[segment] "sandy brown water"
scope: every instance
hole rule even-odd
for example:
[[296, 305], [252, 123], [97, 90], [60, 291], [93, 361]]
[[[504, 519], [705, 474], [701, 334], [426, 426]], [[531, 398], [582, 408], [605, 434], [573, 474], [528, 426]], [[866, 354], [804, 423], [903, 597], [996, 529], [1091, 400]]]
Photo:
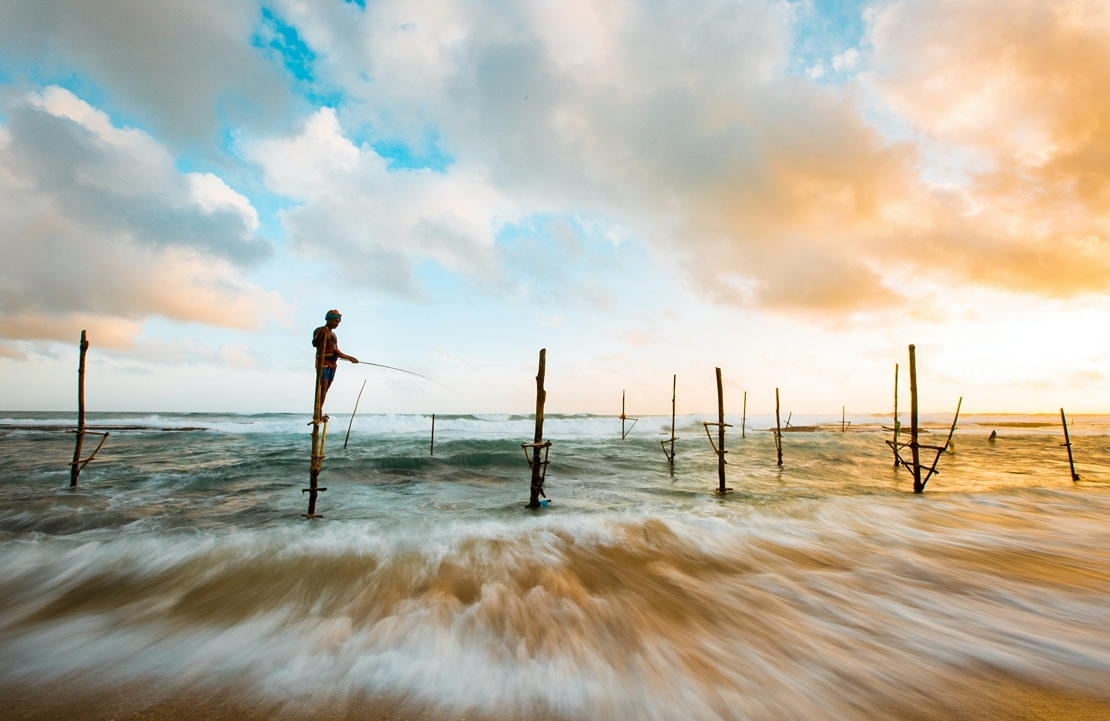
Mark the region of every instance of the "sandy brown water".
[[[437, 435], [437, 456], [429, 455], [417, 419], [400, 418], [401, 430], [354, 433], [350, 450], [329, 452], [322, 521], [303, 520], [303, 418], [157, 418], [144, 430], [113, 434], [111, 451], [74, 492], [64, 485], [71, 438], [24, 430], [0, 438], [7, 461], [0, 477], [0, 719], [251, 718], [724, 720], [833, 719], [1106, 719], [1110, 676], [1110, 478], [1107, 428], [1077, 424], [1083, 483], [1072, 483], [1051, 426], [1003, 426], [995, 443], [971, 420], [924, 496], [912, 496], [878, 432], [794, 432], [786, 441], [786, 466], [776, 468], [770, 435], [733, 439], [728, 497], [712, 494], [716, 468], [706, 448], [687, 443], [672, 475], [654, 437], [596, 438], [611, 419], [564, 418], [547, 486], [553, 504], [537, 514], [522, 509], [528, 479], [518, 441], [501, 437], [521, 425], [517, 419], [460, 418]], [[186, 434], [159, 429], [207, 423], [213, 428]]]

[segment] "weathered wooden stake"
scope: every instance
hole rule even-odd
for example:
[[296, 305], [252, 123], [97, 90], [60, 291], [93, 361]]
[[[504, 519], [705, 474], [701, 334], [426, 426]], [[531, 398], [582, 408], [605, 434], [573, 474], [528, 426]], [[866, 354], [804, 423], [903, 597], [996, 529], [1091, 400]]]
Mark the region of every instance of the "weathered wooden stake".
[[672, 413], [671, 436], [669, 440], [670, 446], [670, 452], [668, 453], [666, 445], [668, 441], [660, 440], [661, 446], [670, 463], [673, 466], [675, 454], [674, 447], [674, 443], [677, 439], [675, 435], [676, 399], [677, 374], [673, 375], [672, 394]]
[[[543, 442], [543, 431], [544, 407], [546, 396], [544, 385], [546, 358], [546, 349], [541, 349], [539, 353], [538, 373], [536, 377], [537, 389], [536, 414], [534, 440], [533, 444], [521, 444], [528, 458], [528, 448], [532, 448], [532, 454], [529, 460], [531, 471], [530, 500], [527, 507], [532, 508], [547, 504], [539, 502], [540, 497], [546, 498], [544, 491], [544, 484], [548, 462], [548, 454], [552, 442]], [[541, 449], [544, 455], [541, 461]]]
[[912, 470], [914, 481], [914, 494], [923, 494], [924, 487], [921, 478], [920, 449], [919, 445], [918, 396], [916, 366], [915, 346], [911, 343], [908, 348], [909, 356], [909, 376], [911, 399], [911, 438], [910, 445], [912, 457]]
[[725, 449], [725, 416], [723, 394], [723, 384], [721, 370], [718, 366], [716, 369], [716, 379], [718, 399], [718, 416], [719, 414], [718, 426], [719, 430], [718, 435], [719, 442], [718, 449], [718, 466], [719, 486], [718, 493], [726, 493], [725, 454], [727, 452]]
[[900, 461], [898, 450], [898, 438], [900, 430], [900, 426], [898, 416], [898, 388], [899, 366], [896, 362], [895, 368], [894, 383], [894, 407], [893, 430], [893, 440], [892, 447], [894, 454], [894, 467], [898, 468]]
[[324, 449], [326, 438], [328, 417], [322, 414], [324, 353], [327, 343], [321, 343], [317, 349], [316, 358], [316, 378], [313, 420], [309, 423], [312, 427], [310, 469], [310, 487], [302, 490], [302, 494], [307, 492], [309, 496], [309, 502], [307, 514], [301, 514], [310, 519], [321, 517], [316, 514], [316, 506], [318, 494], [327, 490], [318, 486], [318, 481], [323, 459], [325, 458]]
[[622, 390], [622, 409], [620, 418], [622, 422], [622, 440], [624, 440], [634, 427], [638, 419], [627, 419], [632, 421], [632, 425], [628, 427], [627, 432], [625, 429], [625, 422], [627, 417], [625, 414], [625, 391]]
[[82, 329], [79, 346], [80, 351], [78, 375], [78, 424], [76, 434], [76, 442], [73, 460], [71, 464], [71, 487], [75, 487], [78, 483], [78, 479], [80, 472], [79, 464], [85, 431], [85, 412], [84, 389], [86, 355], [89, 345], [85, 330]]
[[344, 449], [347, 448], [354, 418], [357, 411], [358, 404], [366, 384], [366, 380], [364, 380], [357, 397], [354, 406], [344, 444]]
[[[718, 457], [718, 469], [719, 485], [717, 493], [724, 494], [733, 489], [726, 487], [725, 460], [725, 429], [732, 426], [725, 423], [723, 392], [723, 383], [721, 370], [718, 366], [716, 370], [716, 378], [718, 397], [718, 423], [703, 422], [703, 426], [711, 444]], [[712, 436], [709, 432], [709, 425], [716, 425], [718, 429], [718, 442], [714, 443]]]
[[430, 455], [434, 455], [434, 443], [435, 421], [435, 415], [433, 412], [431, 419], [431, 428], [430, 451]]
[[1078, 482], [1080, 477], [1075, 470], [1073, 455], [1066, 417], [1062, 407], [1060, 410], [1065, 440], [1064, 446], [1067, 448], [1070, 471], [1073, 482]]
[[777, 465], [781, 467], [783, 465], [782, 448], [782, 432], [780, 420], [780, 411], [779, 388], [776, 388], [776, 425], [775, 438], [777, 454]]
[[846, 406], [842, 405], [842, 433], [846, 432], [845, 415], [845, 407]]
[[[110, 434], [106, 432], [99, 433], [86, 431], [85, 416], [84, 387], [86, 355], [89, 344], [85, 330], [82, 329], [79, 346], [80, 351], [78, 375], [78, 424], [76, 432], [76, 441], [73, 459], [70, 465], [71, 475], [70, 487], [77, 487], [80, 473], [94, 458]], [[100, 435], [101, 441], [89, 457], [83, 460], [80, 459], [85, 434]]]
[[746, 402], [747, 392], [744, 390], [743, 399], [742, 424], [741, 423], [742, 434], [742, 438], [746, 438], [745, 426], [746, 424]]
[[[931, 477], [939, 473], [937, 467], [941, 456], [952, 447], [952, 439], [957, 426], [962, 403], [962, 395], [958, 401], [957, 406], [948, 436], [942, 446], [919, 444], [918, 402], [915, 346], [911, 344], [909, 348], [910, 366], [909, 370], [911, 399], [911, 437], [908, 443], [897, 442], [900, 427], [897, 421], [897, 393], [895, 397], [895, 418], [894, 439], [885, 441], [893, 450], [895, 457], [895, 467], [904, 466], [912, 471], [914, 479], [914, 494], [921, 494]], [[936, 454], [923, 479], [921, 473], [923, 466], [920, 457], [920, 450], [923, 448], [935, 451]], [[904, 461], [899, 452], [906, 447], [910, 447], [912, 454], [912, 463]], [[897, 392], [897, 364], [896, 363], [895, 387]], [[992, 432], [991, 441], [996, 436]]]

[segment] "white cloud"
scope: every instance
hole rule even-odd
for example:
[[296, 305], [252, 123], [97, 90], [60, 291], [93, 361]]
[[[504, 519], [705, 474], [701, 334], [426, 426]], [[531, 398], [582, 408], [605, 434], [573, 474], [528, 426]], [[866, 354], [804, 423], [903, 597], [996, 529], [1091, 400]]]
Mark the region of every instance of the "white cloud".
[[94, 79], [115, 104], [156, 129], [159, 136], [175, 143], [216, 142], [221, 123], [227, 121], [241, 127], [272, 128], [284, 121], [293, 103], [280, 67], [250, 42], [261, 21], [261, 4], [255, 0], [191, 0], [185, 3], [168, 0], [99, 0], [93, 3], [82, 0], [6, 0], [0, 4], [0, 44], [9, 58], [21, 59], [46, 72], [77, 73]]
[[262, 167], [269, 187], [301, 204], [285, 213], [283, 220], [293, 247], [306, 254], [331, 260], [349, 281], [360, 284], [370, 282], [399, 294], [415, 295], [421, 292], [413, 275], [416, 262], [432, 261], [462, 276], [474, 279], [488, 279], [497, 270], [492, 248], [497, 228], [520, 212], [480, 176], [454, 168], [443, 174], [425, 170], [387, 171], [387, 162], [368, 146], [356, 147], [343, 133], [334, 110], [325, 107], [309, 118], [299, 136], [249, 143], [244, 147], [248, 157]]
[[0, 152], [0, 249], [5, 261], [0, 270], [0, 336], [8, 338], [71, 340], [81, 328], [94, 329], [102, 346], [130, 347], [141, 331], [141, 320], [153, 314], [176, 320], [240, 328], [256, 327], [263, 317], [284, 315], [286, 306], [280, 297], [244, 280], [238, 265], [255, 261], [268, 251], [268, 244], [255, 236], [259, 217], [247, 199], [212, 174], [180, 174], [167, 150], [145, 132], [115, 127], [106, 115], [62, 88], [49, 88], [10, 106]]

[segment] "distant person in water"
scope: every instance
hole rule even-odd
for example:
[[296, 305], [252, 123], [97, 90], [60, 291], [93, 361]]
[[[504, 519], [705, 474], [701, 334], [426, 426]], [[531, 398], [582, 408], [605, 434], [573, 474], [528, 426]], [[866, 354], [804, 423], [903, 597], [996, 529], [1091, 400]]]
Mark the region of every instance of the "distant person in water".
[[333, 309], [328, 311], [325, 316], [326, 324], [314, 330], [312, 344], [323, 355], [322, 364], [323, 364], [320, 391], [320, 405], [322, 410], [327, 392], [334, 379], [337, 367], [337, 361], [341, 358], [356, 364], [359, 362], [357, 358], [343, 353], [338, 347], [337, 337], [334, 331], [342, 320], [341, 312]]

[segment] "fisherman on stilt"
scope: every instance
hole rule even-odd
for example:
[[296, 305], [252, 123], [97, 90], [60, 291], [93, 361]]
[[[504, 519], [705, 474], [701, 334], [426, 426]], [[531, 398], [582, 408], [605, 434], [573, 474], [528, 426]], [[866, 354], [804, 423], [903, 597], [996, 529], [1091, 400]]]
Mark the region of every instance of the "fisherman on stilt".
[[327, 312], [325, 316], [326, 324], [315, 329], [313, 334], [312, 345], [323, 355], [320, 382], [320, 393], [319, 406], [322, 411], [327, 392], [334, 379], [337, 367], [337, 360], [343, 359], [355, 364], [359, 362], [357, 358], [343, 353], [338, 347], [337, 337], [334, 331], [342, 320], [342, 315], [338, 310], [332, 309]]

